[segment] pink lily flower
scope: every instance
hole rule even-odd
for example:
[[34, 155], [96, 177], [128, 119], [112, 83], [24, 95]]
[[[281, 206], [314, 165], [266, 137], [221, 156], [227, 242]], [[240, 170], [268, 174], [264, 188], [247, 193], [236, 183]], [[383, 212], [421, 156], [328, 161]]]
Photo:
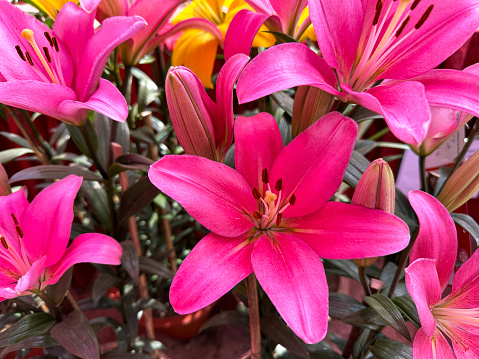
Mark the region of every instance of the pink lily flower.
[[[442, 97], [436, 96], [441, 107], [454, 108], [455, 94], [461, 93], [463, 97], [461, 103], [475, 114], [478, 110], [477, 96], [478, 84], [472, 84], [467, 75], [458, 71], [451, 74], [435, 73], [427, 79], [420, 81], [413, 78], [437, 66], [462, 45], [479, 26], [479, 0], [456, 0], [352, 0], [338, 4], [336, 0], [309, 0], [311, 18], [323, 58], [319, 57], [305, 45], [292, 43], [275, 46], [256, 57], [245, 69], [238, 82], [238, 96], [240, 103], [247, 102], [286, 88], [305, 85], [315, 86], [336, 96], [342, 101], [356, 103], [383, 115], [390, 129], [400, 140], [413, 145], [420, 144], [427, 134], [431, 117], [428, 100], [435, 94], [443, 93]], [[378, 86], [373, 87], [377, 81], [384, 79], [404, 80], [414, 79], [409, 81], [384, 82]]]
[[0, 197], [0, 243], [0, 300], [31, 294], [37, 290], [42, 290], [48, 285], [56, 283], [65, 272], [76, 263], [87, 262], [116, 265], [120, 264], [122, 249], [117, 240], [102, 234], [90, 233], [80, 235], [68, 246], [73, 218], [73, 203], [83, 178], [71, 175], [45, 188], [29, 203], [22, 190], [9, 195]]
[[0, 102], [9, 105], [32, 111], [37, 111], [70, 124], [81, 125], [86, 121], [89, 110], [94, 110], [120, 122], [125, 121], [128, 113], [126, 101], [114, 85], [106, 80], [100, 78], [109, 55], [116, 46], [132, 36], [145, 26], [144, 20], [138, 17], [116, 17], [104, 22], [100, 30], [95, 31], [93, 27], [96, 12], [87, 13], [71, 1], [64, 5], [55, 22], [52, 31], [44, 24], [12, 5], [8, 1], [0, 0], [0, 40], [2, 44], [0, 51]]
[[363, 207], [328, 201], [342, 181], [357, 133], [357, 127], [353, 120], [332, 112], [300, 134], [284, 149], [278, 126], [271, 114], [261, 113], [250, 118], [238, 117], [235, 124], [235, 148], [236, 170], [205, 158], [193, 156], [166, 156], [151, 166], [149, 177], [153, 184], [177, 201], [200, 223], [212, 232], [201, 240], [183, 262], [173, 281], [170, 292], [170, 303], [179, 314], [191, 313], [212, 303], [230, 290], [253, 271], [262, 287], [286, 322], [301, 339], [308, 343], [319, 342], [326, 335], [328, 312], [328, 290], [324, 269], [320, 257], [341, 259], [372, 257], [396, 252], [405, 247], [409, 239], [409, 228], [398, 218], [388, 213]]
[[[419, 316], [422, 326], [416, 334], [413, 344], [413, 357], [424, 359], [452, 359], [479, 358], [479, 297], [478, 293], [479, 261], [479, 252], [477, 251], [460, 268], [454, 275], [451, 293], [441, 300], [441, 294], [447, 285], [453, 272], [458, 247], [456, 229], [450, 214], [438, 200], [428, 194], [418, 191], [409, 192], [409, 200], [419, 219], [419, 234], [413, 247], [410, 258], [411, 263], [406, 270], [406, 282], [407, 288], [417, 307]], [[452, 350], [445, 337], [449, 339], [452, 344]]]
[[233, 109], [233, 88], [240, 73], [249, 60], [248, 56], [241, 54], [237, 54], [227, 61], [220, 71], [217, 80], [216, 97], [217, 103], [213, 102], [206, 92], [200, 80], [192, 71], [185, 67], [171, 67], [167, 75], [165, 88], [167, 101], [173, 125], [179, 141], [187, 154], [200, 156], [222, 162], [233, 141], [234, 114]]

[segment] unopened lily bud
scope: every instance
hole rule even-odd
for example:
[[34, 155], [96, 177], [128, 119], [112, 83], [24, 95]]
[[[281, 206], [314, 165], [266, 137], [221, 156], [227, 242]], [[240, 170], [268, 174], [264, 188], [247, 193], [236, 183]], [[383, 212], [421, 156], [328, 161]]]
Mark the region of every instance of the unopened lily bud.
[[301, 86], [297, 89], [293, 105], [292, 128], [292, 134], [293, 138], [305, 130], [321, 117], [329, 112], [332, 106], [335, 97], [332, 95], [318, 88], [311, 86]]
[[8, 183], [9, 179], [7, 174], [2, 164], [0, 162], [0, 196], [6, 196], [12, 193], [10, 185]]
[[185, 67], [172, 67], [168, 72], [165, 86], [167, 102], [174, 128], [179, 142], [187, 154], [205, 157], [212, 160], [218, 160], [216, 152], [214, 126], [210, 115], [208, 109], [217, 106], [213, 102], [207, 95], [201, 83], [194, 73]]
[[449, 179], [444, 186], [437, 198], [446, 208], [450, 212], [454, 211], [469, 200], [479, 189], [479, 151], [476, 151], [473, 155], [458, 168]]
[[[351, 204], [384, 211], [392, 214], [394, 213], [395, 199], [395, 187], [393, 174], [387, 162], [382, 159], [377, 159], [370, 164], [360, 179], [352, 197]], [[361, 259], [353, 259], [357, 266], [367, 267], [371, 265], [375, 262], [376, 258], [365, 258]]]

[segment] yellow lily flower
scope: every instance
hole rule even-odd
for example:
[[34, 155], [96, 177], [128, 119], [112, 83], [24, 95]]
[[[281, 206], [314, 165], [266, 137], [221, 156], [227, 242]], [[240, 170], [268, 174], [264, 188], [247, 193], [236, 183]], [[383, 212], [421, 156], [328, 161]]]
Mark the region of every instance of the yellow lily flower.
[[[186, 66], [196, 74], [206, 88], [213, 88], [211, 78], [213, 71], [218, 45], [223, 45], [208, 32], [198, 29], [189, 29], [184, 31], [176, 43], [173, 50], [172, 57], [172, 66]], [[224, 40], [225, 35], [229, 25], [234, 16], [241, 10], [246, 9], [253, 11], [251, 7], [242, 0], [195, 0], [184, 9], [173, 21], [174, 25], [191, 18], [201, 18], [207, 20], [216, 26], [220, 31]], [[272, 46], [275, 42], [274, 37], [270, 34], [259, 31], [253, 42], [253, 47], [257, 47], [262, 46], [267, 47]], [[261, 31], [268, 31], [265, 26]]]
[[55, 19], [58, 13], [63, 6], [64, 5], [68, 2], [73, 2], [77, 4], [80, 2], [77, 0], [31, 0], [33, 4], [34, 4], [41, 10], [48, 15], [53, 19]]

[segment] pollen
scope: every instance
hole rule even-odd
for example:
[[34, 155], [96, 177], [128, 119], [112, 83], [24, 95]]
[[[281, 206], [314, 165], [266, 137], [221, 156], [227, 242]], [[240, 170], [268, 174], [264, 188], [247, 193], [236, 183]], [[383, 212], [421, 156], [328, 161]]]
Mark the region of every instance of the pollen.
[[9, 248], [7, 243], [4, 237], [2, 237], [4, 236], [0, 237], [0, 242], [1, 240], [2, 246], [6, 249], [8, 249]]

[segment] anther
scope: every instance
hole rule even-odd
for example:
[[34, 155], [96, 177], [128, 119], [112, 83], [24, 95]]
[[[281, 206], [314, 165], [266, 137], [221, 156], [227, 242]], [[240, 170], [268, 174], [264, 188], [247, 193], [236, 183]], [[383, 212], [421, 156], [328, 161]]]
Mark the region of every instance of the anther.
[[47, 47], [43, 47], [43, 50], [46, 58], [49, 63], [51, 63], [51, 57], [49, 53], [49, 51]]
[[54, 49], [55, 47], [56, 52], [59, 52], [59, 48], [58, 43], [56, 37], [53, 37], [52, 39]]
[[383, 5], [383, 1], [381, 0], [379, 0], [376, 6], [376, 11], [375, 16], [373, 20], [373, 26], [376, 26], [379, 21], [379, 20], [381, 13]]
[[252, 191], [253, 195], [253, 197], [257, 200], [261, 198], [261, 195], [259, 191], [255, 186]]
[[421, 0], [415, 0], [411, 6], [410, 10], [412, 11], [413, 10], [416, 8]]
[[54, 47], [54, 45], [51, 37], [49, 33], [48, 32], [44, 32], [44, 35], [48, 41], [51, 47]]
[[2, 237], [4, 236], [0, 237], [0, 242], [1, 240], [2, 246], [6, 249], [8, 249], [9, 248], [7, 243], [4, 237]]
[[282, 185], [282, 179], [280, 179], [282, 178], [278, 179], [276, 183], [275, 188], [278, 192], [282, 190], [283, 186]]
[[268, 172], [267, 168], [264, 168], [262, 172], [262, 182], [266, 184], [270, 183], [269, 182], [269, 179]]
[[258, 219], [258, 220], [262, 218], [263, 214], [262, 216], [262, 213], [257, 210], [256, 209], [253, 213], [254, 218]]
[[13, 220], [15, 225], [18, 226], [19, 224], [19, 223], [14, 213], [12, 211], [11, 216]]
[[295, 194], [292, 194], [292, 195], [289, 200], [290, 205], [294, 205], [296, 201], [296, 197]]
[[397, 31], [395, 35], [397, 37], [399, 37], [405, 28], [410, 19], [410, 16], [407, 16], [405, 20], [402, 23], [400, 27]]
[[25, 53], [25, 55], [27, 60], [31, 66], [35, 66], [34, 65], [33, 61], [29, 53], [28, 52], [27, 50]]
[[16, 231], [20, 238], [23, 238], [24, 234], [15, 215], [12, 211], [11, 216], [14, 222]]
[[15, 48], [19, 56], [23, 61], [27, 61], [19, 45], [16, 45]]
[[278, 213], [277, 215], [276, 222], [276, 223], [277, 228], [280, 224], [282, 219], [282, 213]]
[[431, 13], [433, 9], [434, 5], [432, 4], [431, 4], [422, 16], [418, 22], [415, 26], [415, 28], [416, 30], [420, 28], [425, 22]]

